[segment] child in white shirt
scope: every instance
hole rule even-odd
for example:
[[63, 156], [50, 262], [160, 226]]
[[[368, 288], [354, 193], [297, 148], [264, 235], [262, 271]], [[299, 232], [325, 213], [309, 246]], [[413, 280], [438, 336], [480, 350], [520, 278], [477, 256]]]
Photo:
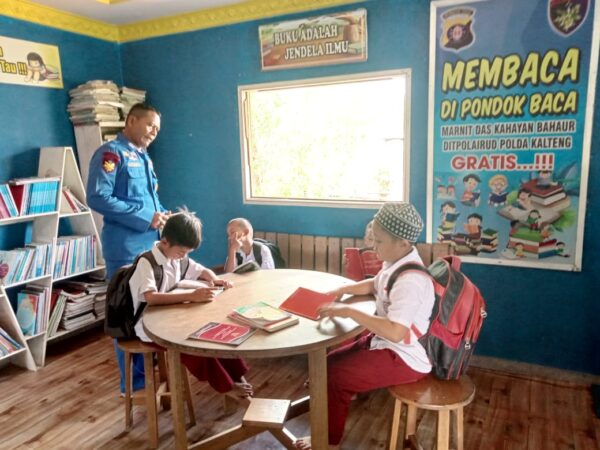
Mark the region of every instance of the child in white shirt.
[[236, 218], [229, 221], [227, 226], [228, 246], [228, 253], [224, 268], [225, 273], [231, 272], [238, 266], [247, 262], [254, 261], [258, 263], [254, 254], [254, 247], [257, 246], [260, 250], [261, 260], [259, 266], [263, 269], [274, 269], [275, 265], [273, 257], [269, 248], [264, 244], [257, 242], [253, 239], [253, 227], [247, 219], [241, 218]]
[[[376, 315], [370, 315], [342, 302], [330, 303], [322, 306], [319, 311], [322, 317], [349, 317], [371, 332], [357, 341], [335, 350], [328, 355], [328, 407], [330, 448], [339, 449], [351, 400], [355, 394], [393, 385], [415, 382], [431, 371], [431, 366], [424, 348], [418, 341], [413, 328], [424, 334], [428, 330], [430, 317], [435, 299], [432, 281], [423, 273], [415, 271], [404, 271], [397, 279], [389, 293], [386, 288], [389, 277], [400, 266], [407, 263], [423, 264], [413, 244], [419, 237], [423, 224], [421, 218], [415, 208], [409, 202], [385, 203], [374, 217], [373, 227], [374, 247], [380, 259], [384, 261], [381, 271], [373, 278], [343, 286], [331, 292], [341, 297], [343, 294], [362, 295], [370, 294], [376, 296]], [[310, 438], [303, 438], [296, 441], [296, 447], [302, 450], [311, 449]]]
[[[215, 299], [215, 291], [220, 288], [230, 289], [233, 285], [228, 281], [220, 278], [211, 270], [188, 258], [189, 263], [183, 278], [181, 274], [181, 260], [201, 245], [202, 225], [200, 220], [187, 211], [183, 211], [178, 214], [173, 215], [166, 221], [160, 241], [156, 242], [151, 251], [158, 265], [162, 266], [163, 275], [161, 286], [157, 286], [152, 265], [145, 257], [140, 258], [129, 283], [135, 313], [144, 302], [150, 305], [162, 305], [186, 302], [203, 302]], [[202, 381], [207, 381], [217, 391], [221, 393], [235, 391], [238, 398], [248, 400], [253, 394], [251, 385], [243, 378], [249, 368], [242, 359], [222, 359], [181, 354], [181, 361], [195, 377]], [[169, 292], [181, 278], [206, 281], [207, 286], [187, 292], [177, 293]], [[142, 319], [135, 326], [136, 335], [144, 342], [152, 342], [143, 330]]]

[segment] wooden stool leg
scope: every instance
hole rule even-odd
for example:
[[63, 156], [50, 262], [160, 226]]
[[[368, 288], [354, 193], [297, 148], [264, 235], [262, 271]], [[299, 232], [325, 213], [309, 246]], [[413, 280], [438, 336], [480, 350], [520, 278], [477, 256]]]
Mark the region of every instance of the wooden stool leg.
[[184, 367], [182, 367], [182, 383], [184, 387], [185, 393], [184, 393], [186, 400], [188, 410], [189, 420], [190, 418], [189, 426], [192, 426], [196, 424], [195, 414], [191, 395], [191, 391], [187, 369]]
[[132, 426], [132, 385], [133, 381], [132, 376], [132, 354], [128, 352], [124, 352], [125, 374], [125, 428], [128, 432]]
[[399, 433], [401, 413], [402, 411], [402, 401], [395, 399], [394, 409], [392, 423], [391, 433], [389, 445], [389, 450], [396, 450], [397, 448]]
[[405, 434], [405, 439], [409, 440], [410, 436], [416, 435], [416, 426], [417, 410], [416, 406], [412, 405], [407, 405], [407, 414]]
[[437, 450], [449, 450], [449, 418], [450, 420], [449, 410], [440, 410], [438, 413], [437, 436]]
[[[159, 373], [159, 385], [165, 383], [167, 392], [170, 392], [170, 389], [168, 377], [168, 371], [166, 361], [166, 356], [164, 352], [157, 352], [157, 357]], [[170, 410], [171, 406], [171, 401], [170, 396], [162, 395], [160, 398], [160, 403], [161, 407], [165, 410]]]
[[154, 371], [153, 358], [153, 353], [145, 353], [144, 356], [145, 384], [146, 398], [147, 416], [149, 436], [149, 444], [151, 448], [158, 448], [158, 434], [157, 411], [156, 395]]
[[464, 429], [464, 422], [463, 407], [460, 407], [455, 410], [456, 430], [456, 440], [457, 450], [464, 450], [464, 435], [463, 437]]

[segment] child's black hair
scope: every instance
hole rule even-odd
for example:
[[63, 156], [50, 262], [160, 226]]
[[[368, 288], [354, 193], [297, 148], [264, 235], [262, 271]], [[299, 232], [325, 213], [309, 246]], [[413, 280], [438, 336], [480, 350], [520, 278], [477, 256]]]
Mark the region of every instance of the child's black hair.
[[172, 216], [167, 220], [162, 232], [162, 238], [166, 240], [169, 244], [193, 249], [197, 249], [200, 245], [202, 241], [202, 225], [201, 220], [185, 209], [181, 209], [178, 213]]
[[483, 217], [479, 214], [477, 213], [473, 213], [468, 216], [468, 219], [473, 218], [480, 219], [478, 220], [483, 221]]
[[481, 182], [481, 180], [479, 176], [475, 174], [471, 173], [463, 177], [463, 182], [467, 182], [469, 179], [473, 179], [479, 183]]

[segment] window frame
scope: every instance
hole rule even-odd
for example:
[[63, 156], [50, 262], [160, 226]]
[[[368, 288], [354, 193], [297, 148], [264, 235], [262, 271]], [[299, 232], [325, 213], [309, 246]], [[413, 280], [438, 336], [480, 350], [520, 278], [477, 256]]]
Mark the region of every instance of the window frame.
[[384, 201], [294, 199], [288, 199], [276, 197], [251, 197], [251, 173], [248, 155], [250, 138], [246, 133], [247, 114], [246, 101], [247, 91], [271, 90], [289, 87], [306, 87], [319, 85], [345, 83], [365, 81], [382, 80], [399, 76], [405, 77], [404, 115], [404, 149], [403, 162], [404, 166], [403, 195], [402, 201], [407, 201], [410, 197], [410, 149], [411, 84], [412, 70], [406, 69], [398, 69], [323, 77], [270, 82], [266, 83], [243, 85], [238, 85], [238, 103], [243, 201], [244, 204], [263, 205], [302, 206], [345, 208], [371, 208], [376, 209], [382, 206]]

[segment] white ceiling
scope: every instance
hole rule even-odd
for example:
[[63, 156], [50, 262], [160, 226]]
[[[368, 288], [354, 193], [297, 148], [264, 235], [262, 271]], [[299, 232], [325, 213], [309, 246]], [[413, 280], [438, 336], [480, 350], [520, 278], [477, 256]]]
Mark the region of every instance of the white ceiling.
[[30, 0], [30, 2], [50, 7], [65, 12], [111, 24], [119, 25], [132, 23], [175, 15], [185, 13], [244, 3], [252, 0], [110, 0], [110, 5], [108, 0]]

